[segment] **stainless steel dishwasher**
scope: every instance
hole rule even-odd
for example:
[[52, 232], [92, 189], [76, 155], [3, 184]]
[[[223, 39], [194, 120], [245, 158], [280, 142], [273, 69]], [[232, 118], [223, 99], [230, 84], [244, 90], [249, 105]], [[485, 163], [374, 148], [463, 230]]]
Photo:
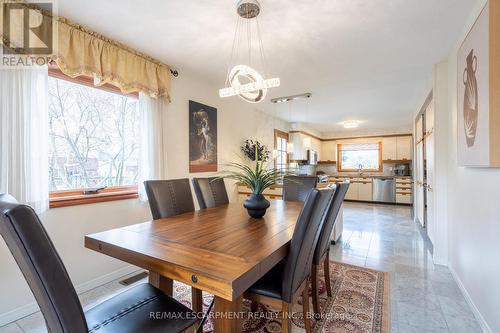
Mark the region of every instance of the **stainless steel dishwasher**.
[[378, 202], [386, 202], [391, 203], [396, 201], [396, 196], [395, 179], [392, 177], [374, 177], [373, 180], [373, 201]]

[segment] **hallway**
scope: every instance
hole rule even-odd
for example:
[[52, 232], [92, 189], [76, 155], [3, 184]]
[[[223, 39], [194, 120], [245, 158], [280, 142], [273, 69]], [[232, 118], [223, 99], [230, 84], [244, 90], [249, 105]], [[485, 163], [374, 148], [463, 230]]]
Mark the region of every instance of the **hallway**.
[[411, 217], [411, 209], [407, 207], [346, 202], [344, 206], [344, 231], [341, 241], [332, 246], [332, 260], [340, 261], [390, 272], [391, 296], [391, 317], [392, 325], [391, 332], [405, 333], [418, 332], [433, 332], [472, 333], [482, 331], [448, 268], [434, 264], [428, 250], [429, 245], [422, 237], [418, 226]]

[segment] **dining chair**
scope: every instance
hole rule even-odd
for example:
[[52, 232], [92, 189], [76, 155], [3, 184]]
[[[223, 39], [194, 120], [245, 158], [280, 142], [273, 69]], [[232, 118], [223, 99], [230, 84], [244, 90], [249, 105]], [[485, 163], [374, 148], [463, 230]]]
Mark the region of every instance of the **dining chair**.
[[298, 296], [302, 293], [303, 315], [306, 332], [311, 332], [311, 324], [309, 318], [309, 293], [308, 282], [311, 272], [312, 259], [322, 226], [326, 219], [328, 210], [334, 191], [330, 188], [312, 189], [309, 194], [300, 213], [295, 226], [287, 257], [274, 267], [244, 293], [244, 298], [252, 300], [251, 311], [256, 312], [258, 303], [263, 303], [275, 308], [280, 308], [282, 313], [282, 332], [291, 333], [291, 321], [290, 314], [293, 305]]
[[194, 204], [189, 181], [186, 177], [185, 179], [159, 180], [149, 180], [144, 182], [145, 188], [149, 203], [153, 219], [159, 219], [194, 211]]
[[201, 209], [211, 208], [229, 203], [229, 200], [223, 178], [213, 177], [208, 178], [193, 178], [192, 182], [195, 194], [197, 198], [200, 208]]
[[311, 189], [315, 188], [317, 184], [317, 176], [286, 176], [283, 180], [283, 200], [292, 201], [300, 201], [304, 202], [306, 200], [307, 196]]
[[315, 314], [319, 313], [318, 277], [319, 269], [322, 262], [324, 265], [324, 271], [325, 285], [328, 297], [332, 297], [332, 294], [329, 265], [330, 264], [329, 255], [332, 233], [335, 226], [336, 220], [350, 183], [347, 181], [331, 185], [331, 187], [335, 192], [328, 211], [326, 222], [323, 224], [317, 245], [314, 254], [313, 259], [311, 276], [312, 290], [313, 310]]
[[[84, 312], [74, 287], [64, 265], [38, 216], [30, 206], [17, 203], [10, 195], [0, 195], [0, 232], [24, 276], [38, 304], [43, 315], [49, 332], [56, 333], [106, 333], [117, 332], [124, 333], [147, 332], [182, 332], [192, 327], [196, 321], [194, 313], [188, 308], [149, 284], [141, 284], [123, 292], [89, 310]], [[176, 313], [180, 315], [170, 318], [151, 318], [151, 313]]]

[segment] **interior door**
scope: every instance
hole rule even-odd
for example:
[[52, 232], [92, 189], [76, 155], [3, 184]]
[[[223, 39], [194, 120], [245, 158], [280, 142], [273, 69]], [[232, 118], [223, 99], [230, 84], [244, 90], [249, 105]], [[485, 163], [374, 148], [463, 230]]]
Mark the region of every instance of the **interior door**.
[[435, 213], [433, 189], [434, 181], [434, 167], [435, 163], [434, 152], [434, 109], [432, 101], [425, 111], [425, 131], [424, 135], [425, 139], [424, 141], [425, 147], [425, 167], [426, 175], [424, 184], [426, 212], [425, 216], [426, 218], [426, 225], [427, 233], [431, 241], [434, 242], [435, 236], [435, 224], [434, 213]]
[[419, 116], [416, 122], [415, 149], [415, 205], [415, 215], [420, 223], [425, 227], [425, 213], [424, 190], [424, 150], [423, 127], [424, 125], [422, 116]]

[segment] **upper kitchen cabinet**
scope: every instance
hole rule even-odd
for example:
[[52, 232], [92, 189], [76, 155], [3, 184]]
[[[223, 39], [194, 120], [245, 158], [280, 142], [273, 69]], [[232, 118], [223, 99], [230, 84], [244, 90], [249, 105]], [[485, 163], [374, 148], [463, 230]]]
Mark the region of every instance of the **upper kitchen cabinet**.
[[333, 141], [323, 141], [322, 143], [321, 152], [321, 156], [320, 161], [325, 162], [335, 162], [337, 159], [337, 142], [332, 140]]
[[398, 159], [397, 154], [397, 138], [395, 137], [383, 137], [382, 139], [381, 137], [382, 147], [382, 158], [384, 161], [389, 160], [396, 160]]
[[318, 160], [322, 159], [322, 143], [319, 139], [303, 133], [299, 132], [289, 132], [289, 140], [293, 145], [293, 149], [291, 153], [290, 160], [308, 160], [307, 151], [310, 150], [315, 150], [318, 154]]
[[305, 147], [305, 143], [307, 146], [307, 142], [306, 138], [311, 138], [299, 132], [292, 132], [290, 133], [289, 134], [289, 142], [293, 144], [293, 149], [290, 153], [290, 160], [306, 160], [307, 158], [307, 148]]
[[397, 158], [399, 160], [411, 160], [412, 158], [412, 136], [401, 136], [396, 138]]

